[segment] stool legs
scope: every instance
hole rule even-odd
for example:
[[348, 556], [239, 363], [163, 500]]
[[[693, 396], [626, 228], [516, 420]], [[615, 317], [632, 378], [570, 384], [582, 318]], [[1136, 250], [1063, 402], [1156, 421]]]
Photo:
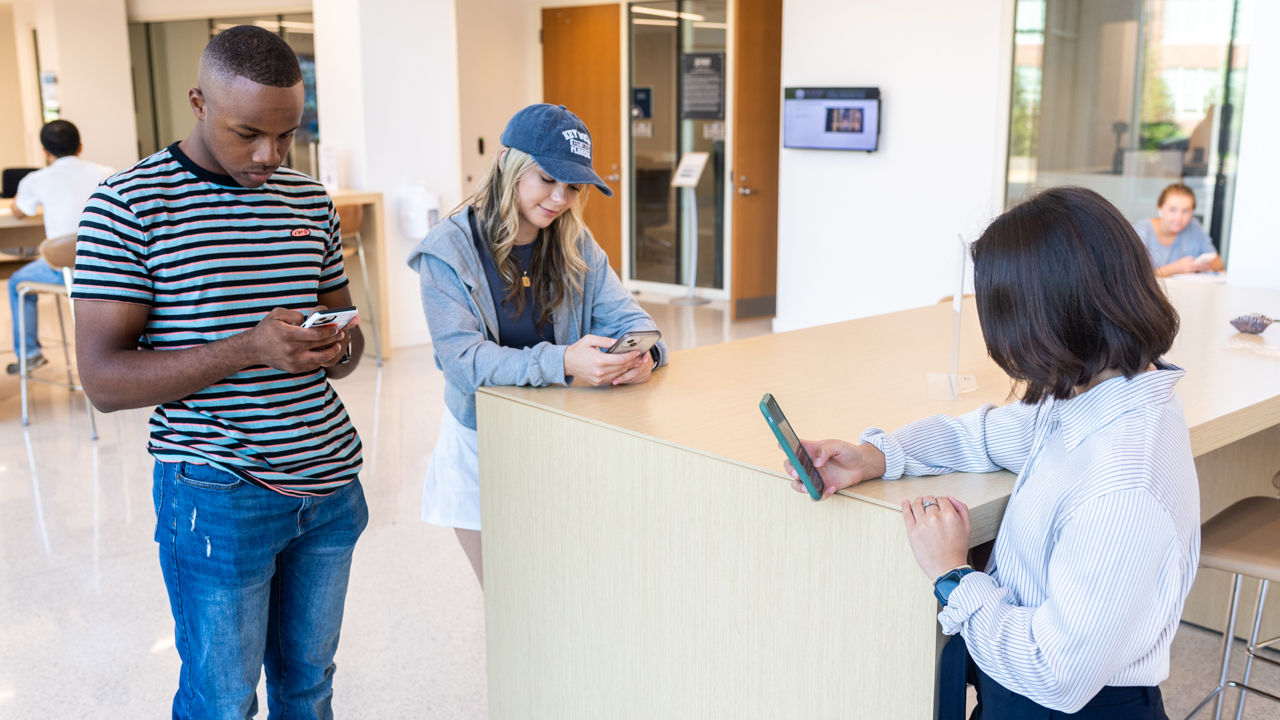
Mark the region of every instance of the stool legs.
[[366, 311], [369, 317], [369, 322], [372, 332], [377, 366], [382, 366], [382, 358], [380, 338], [377, 324], [373, 309], [374, 305], [368, 270], [362, 243], [361, 233], [357, 232], [353, 235], [356, 243], [356, 253], [360, 261], [366, 296]]
[[69, 345], [66, 334], [65, 323], [61, 306], [61, 301], [58, 296], [54, 296], [55, 305], [57, 309], [61, 337], [64, 353], [64, 359], [66, 364], [67, 382], [69, 387], [75, 385], [72, 373], [72, 365], [69, 353]]
[[[1262, 618], [1269, 582], [1265, 581], [1260, 581], [1254, 621], [1250, 637], [1243, 681], [1244, 686], [1249, 684]], [[1246, 686], [1241, 688], [1241, 694], [1235, 720], [1243, 720], [1243, 710], [1248, 693]]]
[[1243, 577], [1237, 573], [1233, 578], [1232, 591], [1227, 629], [1224, 634], [1223, 653], [1223, 662], [1218, 686], [1185, 718], [1189, 720], [1196, 715], [1213, 700], [1217, 700], [1215, 711], [1215, 720], [1220, 720], [1222, 705], [1223, 691], [1227, 685], [1230, 663], [1230, 656], [1234, 635], [1239, 596]]
[[[28, 386], [29, 374], [27, 364], [27, 353], [25, 312], [18, 312], [19, 334], [18, 355], [22, 409], [22, 426], [29, 426], [29, 399]], [[64, 317], [60, 299], [55, 296], [64, 355], [67, 365], [67, 386], [69, 390], [83, 392], [83, 388], [75, 382], [73, 374]], [[97, 441], [98, 437], [92, 403], [86, 393], [85, 399], [92, 439]], [[18, 300], [20, 308], [30, 292], [30, 288], [20, 287], [18, 291]], [[74, 325], [74, 309], [72, 309], [72, 321]]]
[[1223, 693], [1228, 681], [1230, 665], [1230, 659], [1234, 641], [1239, 599], [1243, 578], [1241, 574], [1236, 574], [1233, 579], [1232, 593], [1230, 605], [1230, 614], [1227, 628], [1224, 634], [1223, 651], [1223, 661], [1217, 693], [1217, 698], [1214, 719], [1220, 720], [1224, 698]]
[[[19, 348], [18, 355], [22, 408], [22, 425], [26, 427], [29, 423], [28, 413], [27, 358], [25, 318], [26, 312], [18, 312], [19, 330]], [[24, 305], [28, 289], [20, 287], [18, 291], [18, 302], [21, 309]]]

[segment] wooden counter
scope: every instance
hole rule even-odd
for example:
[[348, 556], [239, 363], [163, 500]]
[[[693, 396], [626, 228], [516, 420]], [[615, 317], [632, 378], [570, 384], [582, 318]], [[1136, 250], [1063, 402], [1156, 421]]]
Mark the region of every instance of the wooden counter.
[[[336, 207], [347, 205], [362, 205], [365, 209], [361, 236], [370, 278], [374, 308], [373, 320], [377, 323], [382, 340], [381, 354], [384, 360], [392, 355], [392, 347], [388, 341], [391, 309], [387, 299], [387, 284], [385, 276], [386, 218], [382, 193], [377, 192], [341, 191], [331, 197]], [[344, 266], [350, 284], [352, 300], [357, 307], [364, 308], [367, 304], [364, 282], [358, 259], [353, 256]], [[367, 355], [372, 356], [374, 352], [374, 335], [370, 327], [365, 327], [363, 331], [365, 338], [365, 350]], [[369, 318], [366, 310], [361, 322], [366, 324]], [[353, 229], [343, 228], [344, 233], [350, 234]]]
[[11, 210], [14, 199], [8, 198], [0, 199], [0, 250], [8, 250], [20, 247], [35, 247], [45, 239], [45, 235], [42, 214], [38, 213], [33, 217], [15, 218]]
[[[782, 455], [756, 407], [763, 393], [772, 392], [801, 436], [855, 439], [869, 425], [891, 430], [929, 413], [961, 414], [988, 402], [1009, 402], [1010, 381], [986, 356], [971, 300], [966, 305], [960, 372], [978, 376], [979, 389], [955, 401], [927, 400], [925, 373], [947, 371], [951, 306], [937, 306], [680, 352], [645, 385], [614, 388], [483, 388], [478, 398], [491, 717], [932, 717], [939, 636], [929, 582], [911, 556], [900, 516], [901, 497], [953, 494], [971, 506], [976, 543], [993, 538], [1013, 485], [1010, 472], [864, 482], [821, 504], [793, 492], [781, 470]], [[1226, 320], [1246, 312], [1280, 313], [1280, 293], [1176, 282], [1170, 288], [1184, 327], [1168, 360], [1189, 370], [1180, 386], [1202, 488], [1204, 518], [1247, 494], [1274, 494], [1269, 481], [1280, 465], [1280, 336], [1240, 337]], [[1188, 619], [1208, 626], [1226, 603], [1226, 588], [1207, 572], [1188, 605]]]

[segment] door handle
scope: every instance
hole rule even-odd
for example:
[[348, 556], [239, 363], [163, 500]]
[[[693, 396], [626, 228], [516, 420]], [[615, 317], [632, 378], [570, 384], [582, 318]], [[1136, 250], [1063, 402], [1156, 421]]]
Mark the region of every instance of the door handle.
[[742, 195], [746, 195], [759, 194], [760, 191], [745, 187], [738, 187], [738, 193]]
[[611, 182], [615, 182], [620, 181], [621, 175], [616, 173], [606, 177], [605, 180]]

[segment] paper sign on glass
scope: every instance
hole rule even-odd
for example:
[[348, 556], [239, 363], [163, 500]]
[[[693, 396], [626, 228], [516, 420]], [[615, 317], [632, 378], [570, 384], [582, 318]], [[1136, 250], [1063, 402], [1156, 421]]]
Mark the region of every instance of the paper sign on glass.
[[671, 182], [671, 187], [696, 187], [709, 158], [709, 152], [687, 152], [683, 156]]

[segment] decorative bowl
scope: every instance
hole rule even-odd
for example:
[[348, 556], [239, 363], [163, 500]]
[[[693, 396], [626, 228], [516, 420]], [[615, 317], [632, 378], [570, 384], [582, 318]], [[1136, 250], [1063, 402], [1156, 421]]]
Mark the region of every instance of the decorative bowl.
[[1239, 331], [1243, 333], [1258, 334], [1263, 332], [1274, 320], [1264, 315], [1257, 313], [1253, 313], [1237, 317], [1229, 322]]

